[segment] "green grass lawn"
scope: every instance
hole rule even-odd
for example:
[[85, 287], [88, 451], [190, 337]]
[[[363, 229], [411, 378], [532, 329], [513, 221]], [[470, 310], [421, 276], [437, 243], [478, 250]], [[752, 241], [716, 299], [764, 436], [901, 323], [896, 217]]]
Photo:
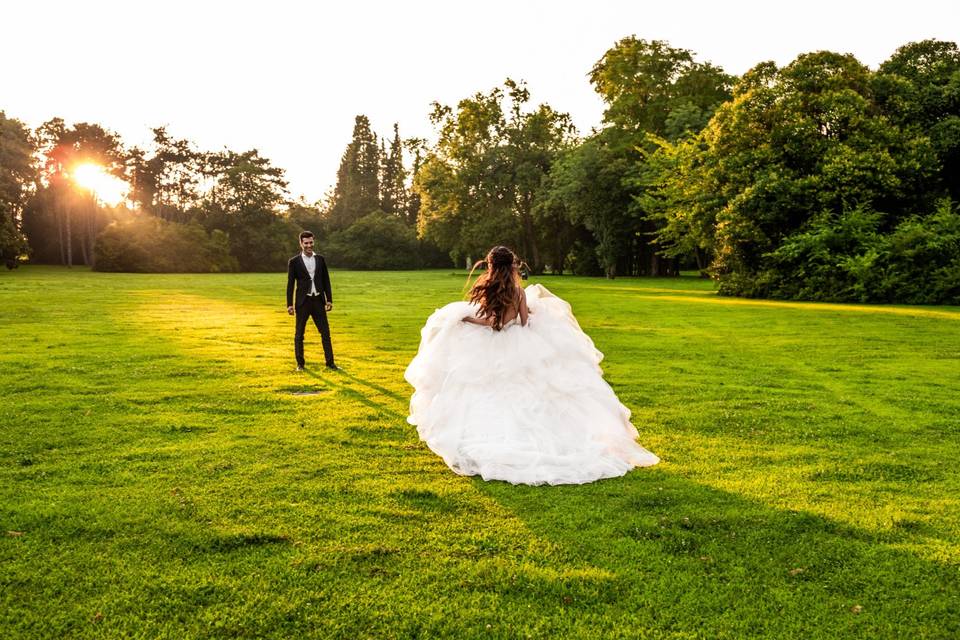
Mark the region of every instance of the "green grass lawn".
[[401, 377], [419, 342], [419, 328], [432, 309], [459, 297], [465, 276], [445, 271], [403, 273], [334, 272], [333, 343], [343, 372], [326, 372], [316, 331], [307, 333], [308, 372], [293, 372], [292, 321], [284, 309], [285, 274], [143, 275], [26, 267], [0, 277], [0, 637], [684, 638], [957, 638], [960, 630], [960, 309], [769, 302], [716, 297], [710, 283], [693, 278], [647, 280], [544, 277], [537, 280], [571, 303], [582, 326], [605, 354], [605, 376], [634, 415], [642, 444], [663, 458], [661, 465], [585, 486], [523, 487], [456, 476], [422, 444], [405, 420], [409, 389]]

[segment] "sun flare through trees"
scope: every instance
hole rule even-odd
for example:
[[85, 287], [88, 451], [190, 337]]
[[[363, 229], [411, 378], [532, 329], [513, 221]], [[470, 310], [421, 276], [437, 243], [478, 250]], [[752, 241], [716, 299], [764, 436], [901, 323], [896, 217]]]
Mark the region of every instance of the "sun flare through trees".
[[92, 163], [84, 163], [75, 167], [71, 174], [73, 181], [80, 187], [89, 191], [99, 200], [109, 206], [117, 206], [126, 198], [131, 186], [125, 181], [110, 174], [100, 165]]

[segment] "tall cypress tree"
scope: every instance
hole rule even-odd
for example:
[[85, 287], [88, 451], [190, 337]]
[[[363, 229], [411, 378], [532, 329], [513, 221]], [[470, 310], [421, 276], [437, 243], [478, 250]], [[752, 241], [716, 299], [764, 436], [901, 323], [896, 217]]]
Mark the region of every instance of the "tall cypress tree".
[[337, 176], [337, 184], [334, 190], [331, 207], [328, 214], [331, 229], [335, 230], [348, 227], [358, 219], [378, 209], [380, 204], [379, 153], [376, 136], [372, 131], [369, 120], [365, 115], [357, 115], [352, 138], [343, 155]]
[[389, 156], [383, 151], [384, 161], [381, 182], [381, 207], [384, 212], [406, 218], [406, 205], [407, 197], [405, 184], [406, 174], [403, 166], [402, 151], [402, 143], [399, 136], [398, 124], [394, 123], [394, 136], [390, 149]]
[[385, 138], [381, 138], [378, 154], [379, 180], [379, 188], [380, 186], [379, 199], [380, 209], [385, 212], [389, 211], [392, 206], [390, 197], [388, 192], [386, 176], [388, 171], [387, 164], [388, 159], [385, 144]]
[[414, 155], [411, 173], [411, 186], [408, 194], [404, 211], [409, 224], [415, 227], [417, 226], [421, 203], [421, 195], [415, 185], [416, 183], [415, 178], [422, 164], [422, 149], [425, 142], [423, 139], [414, 138], [407, 141]]

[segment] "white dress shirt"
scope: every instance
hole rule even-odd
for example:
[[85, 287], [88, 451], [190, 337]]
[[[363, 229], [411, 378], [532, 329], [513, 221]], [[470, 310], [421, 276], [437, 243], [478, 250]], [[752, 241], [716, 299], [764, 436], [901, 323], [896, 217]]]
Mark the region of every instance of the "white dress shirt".
[[311, 292], [307, 295], [314, 296], [319, 295], [315, 285], [314, 278], [316, 270], [316, 256], [314, 255], [308, 256], [301, 252], [301, 257], [307, 269], [311, 279]]

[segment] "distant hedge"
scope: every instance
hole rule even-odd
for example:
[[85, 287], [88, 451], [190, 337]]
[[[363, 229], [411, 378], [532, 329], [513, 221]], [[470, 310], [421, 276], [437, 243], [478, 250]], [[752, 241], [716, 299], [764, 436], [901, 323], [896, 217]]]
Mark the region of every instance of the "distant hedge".
[[168, 222], [151, 216], [140, 215], [132, 218], [111, 223], [97, 237], [94, 248], [94, 269], [98, 271], [127, 272], [227, 272], [240, 270], [238, 262], [231, 254], [228, 234], [218, 230], [208, 232], [198, 223], [181, 224]]

